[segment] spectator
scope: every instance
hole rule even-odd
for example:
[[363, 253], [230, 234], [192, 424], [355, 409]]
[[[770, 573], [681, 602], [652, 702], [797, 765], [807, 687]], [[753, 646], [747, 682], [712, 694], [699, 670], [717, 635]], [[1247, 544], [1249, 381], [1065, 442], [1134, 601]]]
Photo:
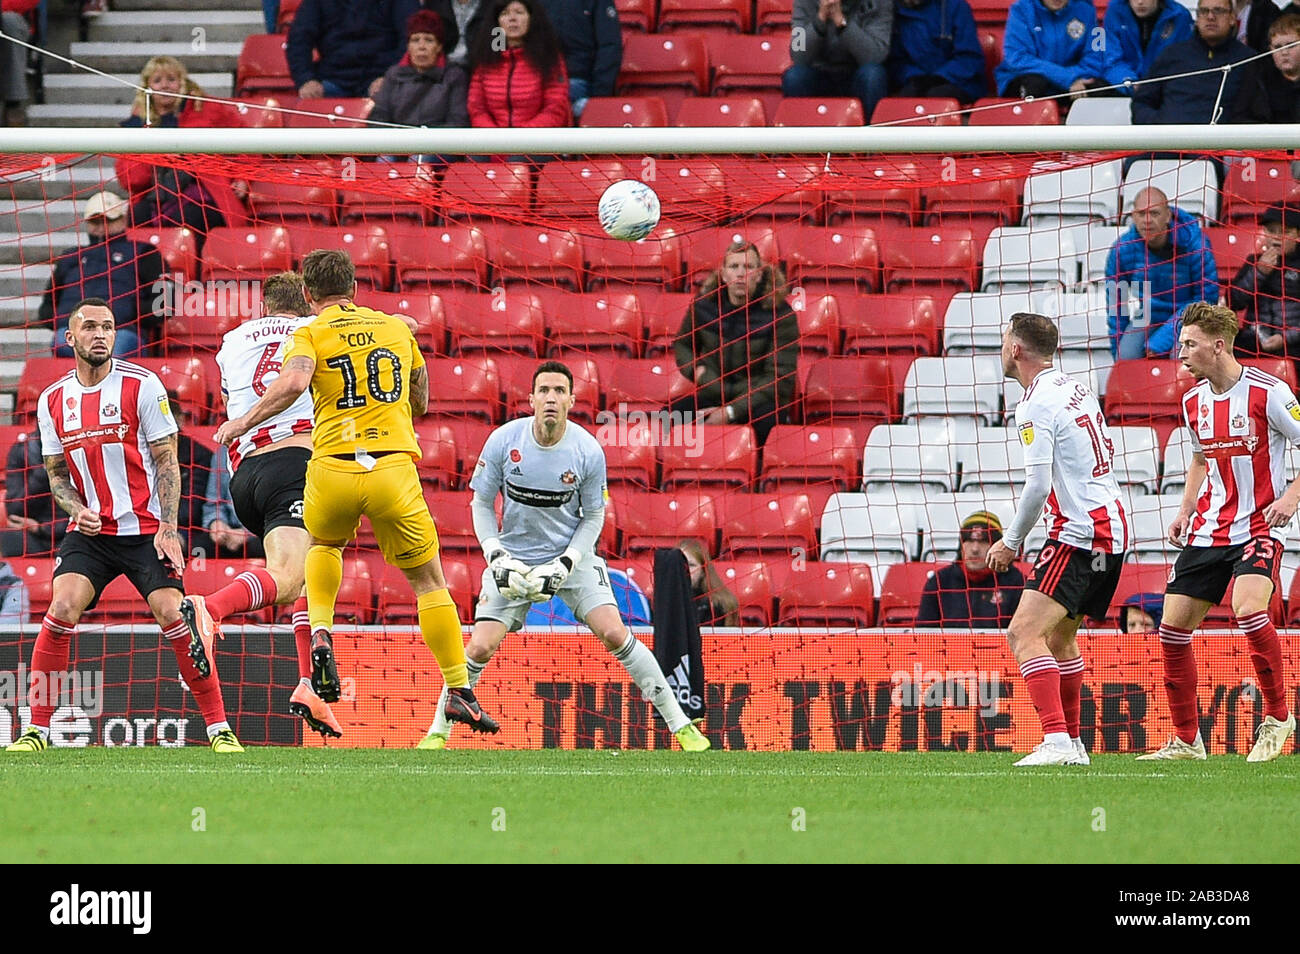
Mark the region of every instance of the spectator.
[[973, 15], [966, 0], [896, 0], [894, 12], [892, 50], [888, 63], [891, 82], [901, 97], [951, 97], [966, 105], [987, 94], [984, 55], [979, 42]]
[[381, 86], [384, 73], [402, 58], [408, 19], [420, 8], [419, 0], [304, 0], [295, 13], [287, 39], [286, 56], [291, 76], [300, 98], [340, 97], [345, 98], [374, 97]]
[[[7, 127], [27, 126], [26, 106], [28, 95], [26, 76], [28, 49], [19, 43], [3, 40], [4, 49], [0, 54], [4, 100], [3, 125]], [[4, 0], [0, 6], [0, 32], [12, 40], [30, 41], [31, 29], [27, 16], [40, 5], [40, 0]]]
[[1282, 12], [1273, 0], [1234, 0], [1234, 14], [1236, 18], [1236, 38], [1256, 52], [1267, 52], [1269, 48], [1269, 29]]
[[1212, 251], [1195, 217], [1171, 205], [1162, 190], [1148, 187], [1135, 195], [1131, 227], [1112, 245], [1106, 261], [1106, 287], [1108, 291], [1108, 325], [1112, 352], [1119, 359], [1173, 356], [1177, 352], [1178, 317], [1187, 304], [1198, 301], [1218, 302], [1219, 294], [1218, 277]]
[[488, 13], [488, 4], [483, 0], [426, 0], [425, 7], [439, 15], [443, 22], [446, 35], [444, 42], [448, 61], [468, 69], [470, 54], [474, 46], [474, 40]]
[[1013, 564], [1005, 571], [997, 573], [987, 567], [987, 554], [992, 544], [1002, 538], [1002, 523], [996, 515], [987, 511], [979, 511], [966, 518], [961, 525], [959, 559], [933, 573], [924, 584], [916, 626], [990, 628], [1005, 629], [1016, 611], [1025, 582], [1021, 571]]
[[1227, 291], [1229, 307], [1246, 313], [1233, 348], [1237, 355], [1246, 357], [1274, 355], [1300, 359], [1300, 256], [1296, 253], [1300, 242], [1300, 210], [1281, 205], [1273, 205], [1260, 216], [1264, 234], [1261, 250], [1249, 257], [1233, 278]]
[[733, 242], [724, 254], [722, 265], [702, 281], [698, 297], [690, 304], [674, 342], [675, 359], [682, 374], [697, 385], [694, 392], [672, 402], [671, 411], [693, 415], [700, 424], [750, 423], [761, 446], [780, 414], [793, 403], [799, 332], [796, 316], [786, 300], [787, 288], [782, 270], [775, 264], [764, 264], [755, 245], [744, 240]]
[[568, 76], [570, 104], [574, 117], [580, 116], [590, 96], [612, 96], [622, 60], [622, 39], [617, 9], [613, 0], [541, 0], [560, 40]]
[[1103, 85], [1104, 64], [1098, 41], [1096, 13], [1091, 0], [1016, 0], [1010, 8], [1004, 36], [1003, 58], [995, 71], [995, 80], [1000, 96], [1025, 98], [1054, 96], [1069, 93], [1073, 96], [1085, 95], [1089, 89]]
[[267, 34], [273, 34], [277, 32], [280, 4], [279, 0], [262, 0], [262, 5], [264, 18], [265, 30]]
[[92, 195], [83, 208], [83, 220], [89, 242], [62, 251], [53, 262], [51, 279], [38, 313], [41, 320], [55, 329], [54, 354], [61, 357], [72, 357], [72, 350], [65, 337], [71, 315], [84, 300], [91, 299], [112, 309], [117, 329], [114, 353], [120, 356], [134, 355], [159, 336], [162, 315], [154, 306], [162, 291], [163, 262], [160, 253], [150, 243], [135, 241], [126, 235], [127, 202], [106, 190]]
[[1131, 96], [1134, 88], [1123, 84], [1146, 78], [1156, 58], [1169, 45], [1189, 40], [1193, 33], [1192, 16], [1178, 0], [1117, 0], [1107, 7], [1104, 19], [1104, 77], [1106, 84], [1116, 87], [1114, 94]]
[[[492, 0], [485, 22], [494, 26], [478, 30], [471, 58], [472, 68], [468, 100], [471, 123], [473, 127], [524, 128], [569, 126], [571, 117], [567, 77], [559, 43], [544, 8], [535, 0]], [[504, 40], [504, 49], [498, 39]]]
[[397, 64], [386, 72], [369, 118], [379, 121], [421, 127], [452, 128], [469, 126], [467, 105], [468, 75], [461, 66], [448, 63], [444, 55], [445, 28], [442, 19], [432, 11], [420, 10], [411, 16], [407, 25], [408, 38], [407, 57], [409, 65]]
[[1234, 121], [1241, 123], [1300, 123], [1300, 13], [1287, 12], [1276, 19], [1269, 29], [1268, 38], [1271, 56], [1251, 62], [1243, 68], [1240, 88], [1235, 102]]
[[219, 445], [212, 456], [201, 519], [201, 523], [213, 544], [213, 557], [265, 558], [265, 551], [261, 541], [246, 530], [238, 519], [230, 493], [230, 472], [228, 451], [224, 445]]
[[678, 547], [686, 559], [699, 626], [740, 626], [738, 602], [734, 594], [723, 582], [709, 560], [707, 552], [699, 540], [687, 539], [679, 542]]
[[1210, 124], [1216, 122], [1224, 109], [1232, 109], [1243, 71], [1234, 69], [1223, 73], [1221, 69], [1253, 56], [1253, 51], [1233, 36], [1234, 15], [1230, 0], [1199, 0], [1193, 36], [1182, 42], [1171, 44], [1156, 57], [1147, 78], [1161, 81], [1144, 83], [1133, 92], [1132, 119], [1135, 124]]
[[29, 623], [30, 598], [25, 584], [8, 562], [0, 561], [0, 624], [15, 625]]
[[782, 80], [783, 95], [788, 97], [853, 96], [861, 100], [865, 116], [869, 119], [878, 101], [887, 94], [887, 76], [885, 64], [890, 52], [894, 6], [893, 0], [794, 0], [792, 15], [791, 57], [793, 65], [785, 71]]
[[[201, 238], [214, 227], [242, 224], [247, 218], [241, 199], [248, 194], [246, 182], [208, 174], [201, 180], [187, 171], [124, 157], [115, 160], [116, 179], [130, 192], [132, 224], [137, 227], [189, 227]], [[242, 127], [246, 124], [233, 105], [207, 99], [205, 91], [191, 79], [184, 65], [173, 56], [155, 56], [148, 61], [140, 74], [141, 91], [136, 94], [130, 117], [120, 124], [127, 128], [219, 128]]]
[[1147, 593], [1137, 593], [1128, 598], [1121, 607], [1119, 614], [1120, 632], [1127, 634], [1158, 633], [1163, 614], [1163, 593]]
[[22, 434], [8, 450], [6, 458], [5, 483], [6, 527], [0, 533], [0, 552], [5, 556], [50, 556], [61, 541], [67, 529], [67, 518], [54, 502], [42, 454], [39, 430], [33, 425], [30, 431]]

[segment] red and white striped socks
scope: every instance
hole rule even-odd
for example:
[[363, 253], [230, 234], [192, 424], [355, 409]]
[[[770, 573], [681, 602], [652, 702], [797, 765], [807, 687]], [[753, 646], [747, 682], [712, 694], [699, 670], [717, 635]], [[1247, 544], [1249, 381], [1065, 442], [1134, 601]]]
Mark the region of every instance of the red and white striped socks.
[[1044, 655], [1025, 660], [1019, 664], [1021, 673], [1025, 680], [1030, 697], [1042, 725], [1045, 737], [1055, 733], [1066, 734], [1067, 727], [1062, 705], [1062, 682], [1060, 665], [1052, 655]]
[[1254, 614], [1238, 617], [1238, 623], [1247, 636], [1252, 661], [1264, 699], [1266, 714], [1280, 721], [1285, 721], [1290, 713], [1285, 698], [1284, 667], [1278, 634], [1266, 611], [1260, 611]]
[[310, 648], [311, 638], [311, 630], [306, 597], [302, 596], [294, 602], [292, 618], [300, 678], [310, 678], [312, 668]]
[[1085, 666], [1081, 655], [1069, 660], [1058, 660], [1060, 675], [1060, 695], [1064, 718], [1069, 736], [1073, 739], [1080, 738], [1081, 708], [1081, 692], [1084, 678]]
[[[46, 613], [35, 644], [29, 673], [32, 677], [40, 675], [46, 687], [52, 684], [50, 673], [61, 673], [68, 670], [71, 637], [76, 631], [75, 624], [69, 624]], [[56, 707], [57, 700], [49, 697], [49, 692], [44, 692], [45, 703], [39, 705], [31, 702], [31, 725], [39, 729], [47, 736], [51, 719]]]
[[207, 610], [218, 621], [229, 615], [259, 609], [274, 603], [277, 596], [277, 587], [274, 579], [265, 569], [255, 568], [241, 573], [229, 584], [205, 598]]
[[204, 677], [199, 674], [189, 654], [189, 632], [183, 620], [178, 620], [161, 631], [174, 653], [181, 674], [194, 697], [211, 735], [215, 728], [228, 728], [219, 680], [215, 667], [210, 677]]
[[1194, 743], [1199, 733], [1197, 694], [1197, 668], [1192, 646], [1192, 631], [1175, 627], [1163, 621], [1159, 628], [1159, 634], [1164, 674], [1164, 682], [1168, 697], [1170, 713], [1179, 739], [1189, 744]]

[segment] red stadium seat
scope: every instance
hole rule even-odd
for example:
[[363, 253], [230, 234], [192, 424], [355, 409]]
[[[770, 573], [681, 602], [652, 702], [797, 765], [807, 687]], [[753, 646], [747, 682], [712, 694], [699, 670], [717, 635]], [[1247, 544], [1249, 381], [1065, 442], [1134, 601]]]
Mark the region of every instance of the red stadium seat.
[[1015, 126], [1038, 125], [1059, 125], [1061, 120], [1059, 108], [1054, 100], [1047, 99], [1030, 101], [1004, 98], [981, 98], [973, 104], [968, 124], [972, 126]]
[[286, 103], [291, 104], [296, 100], [292, 97], [283, 102], [274, 96], [255, 96], [231, 100], [246, 128], [284, 128], [283, 111]]
[[767, 119], [770, 121], [783, 98], [781, 94], [783, 73], [791, 65], [789, 33], [755, 36], [714, 33], [706, 36], [710, 61], [714, 69], [712, 95], [754, 95], [762, 99]]
[[532, 178], [531, 167], [525, 163], [475, 162], [458, 162], [448, 166], [442, 180], [443, 214], [449, 218], [474, 217], [485, 215], [517, 215], [528, 210], [532, 191]]
[[778, 31], [790, 32], [792, 24], [792, 4], [783, 0], [757, 0], [756, 9], [756, 33], [763, 34]]
[[1225, 223], [1253, 225], [1259, 214], [1272, 205], [1281, 203], [1300, 208], [1300, 181], [1291, 175], [1291, 160], [1250, 158], [1235, 161], [1229, 165], [1223, 188], [1223, 206], [1220, 217]]
[[618, 508], [622, 525], [624, 552], [630, 559], [659, 547], [675, 547], [680, 539], [694, 537], [704, 541], [711, 556], [717, 553], [718, 521], [712, 494], [696, 490], [684, 490], [671, 493], [643, 492], [621, 489], [611, 497]]
[[545, 354], [568, 361], [567, 354], [617, 354], [630, 358], [640, 357], [643, 321], [639, 300], [633, 292], [613, 289], [597, 293], [577, 294], [555, 289], [540, 290], [536, 292], [542, 303], [549, 339]]
[[775, 231], [769, 226], [753, 225], [707, 228], [691, 232], [683, 236], [683, 253], [686, 269], [685, 279], [689, 287], [693, 287], [710, 272], [720, 268], [726, 251], [733, 243], [741, 241], [751, 243], [756, 247], [763, 262], [768, 263], [780, 261], [781, 257]]
[[643, 288], [637, 288], [645, 326], [644, 356], [648, 358], [667, 358], [670, 365], [673, 359], [673, 341], [681, 327], [687, 310], [695, 296], [695, 292], [649, 292]]
[[293, 269], [294, 262], [289, 230], [282, 226], [259, 226], [241, 228], [217, 227], [209, 232], [203, 251], [203, 277], [205, 281], [259, 280], [275, 273]]
[[153, 617], [146, 600], [142, 598], [126, 576], [119, 576], [101, 590], [96, 606], [81, 617], [81, 624], [95, 624], [108, 625], [122, 623], [138, 623], [153, 622]]
[[52, 597], [54, 557], [5, 557], [15, 574], [22, 580], [27, 590], [29, 605], [29, 621], [38, 623], [42, 621], [49, 607]]
[[486, 419], [491, 422], [499, 422], [502, 418], [502, 400], [496, 365], [490, 358], [483, 355], [463, 358], [436, 358], [428, 361], [430, 386], [429, 414], [467, 416]]
[[147, 242], [157, 248], [163, 260], [165, 271], [169, 276], [179, 273], [185, 281], [196, 280], [199, 276], [199, 267], [196, 238], [195, 234], [188, 228], [136, 228], [127, 230], [127, 237], [135, 241]]
[[944, 285], [959, 290], [972, 290], [979, 287], [979, 256], [984, 238], [981, 234], [977, 245], [976, 230], [966, 226], [939, 225], [912, 229], [882, 228], [879, 235], [881, 244], [884, 291], [891, 292], [922, 286]]
[[249, 202], [254, 218], [264, 224], [294, 220], [310, 219], [326, 225], [335, 222], [337, 213], [337, 197], [334, 190], [318, 185], [271, 182], [252, 182], [249, 186]]
[[674, 125], [678, 127], [755, 127], [768, 125], [762, 100], [752, 96], [715, 96], [685, 99], [678, 109]]
[[681, 270], [680, 242], [674, 234], [661, 234], [663, 230], [637, 243], [608, 238], [597, 238], [584, 241], [589, 287], [600, 288], [608, 284], [637, 283], [653, 284], [666, 289], [676, 286]]
[[830, 294], [809, 294], [800, 287], [793, 289], [788, 301], [798, 320], [800, 353], [804, 355], [830, 355], [840, 353], [840, 311], [837, 298]]
[[1194, 382], [1177, 361], [1154, 359], [1118, 360], [1112, 369], [1105, 394], [1104, 405], [1107, 422], [1112, 425], [1135, 424], [1149, 424], [1155, 421], [1183, 421], [1181, 398]]
[[421, 482], [437, 490], [450, 490], [457, 486], [459, 478], [459, 452], [455, 442], [455, 430], [448, 425], [419, 422], [416, 426], [417, 437], [422, 457], [417, 463], [417, 473]]
[[725, 29], [740, 33], [750, 33], [752, 28], [751, 4], [746, 0], [660, 0], [657, 32], [663, 34], [682, 30], [697, 31], [711, 29]]
[[836, 563], [811, 563], [801, 572], [791, 573], [785, 585], [779, 591], [778, 625], [823, 626], [858, 628], [868, 627], [874, 624], [874, 596], [870, 566], [865, 565]]
[[643, 35], [634, 33], [625, 36], [621, 70], [616, 83], [616, 95], [660, 95], [671, 111], [687, 95], [707, 95], [709, 88], [709, 67], [707, 50], [701, 36], [688, 34], [670, 35]]
[[1009, 5], [1008, 0], [973, 0], [970, 4], [971, 11], [977, 24], [982, 26], [987, 25], [991, 26], [1004, 25], [1007, 18]]
[[[508, 419], [533, 413], [529, 400], [534, 375], [541, 361], [535, 358], [514, 354], [494, 356]], [[570, 417], [584, 424], [592, 423], [600, 406], [600, 371], [596, 359], [574, 355], [565, 357], [564, 362], [573, 375], [574, 406], [570, 412]]]
[[615, 6], [618, 12], [620, 25], [625, 31], [634, 30], [649, 34], [655, 30], [656, 22], [656, 0], [615, 0]]
[[737, 599], [741, 626], [769, 626], [772, 618], [773, 588], [766, 564], [760, 561], [742, 560], [712, 561], [712, 566], [723, 584]]
[[934, 562], [907, 562], [892, 565], [887, 569], [881, 586], [878, 625], [884, 627], [913, 627], [920, 607], [922, 590], [930, 575], [937, 571], [942, 564]]
[[580, 117], [579, 125], [583, 127], [664, 127], [668, 125], [668, 114], [663, 100], [657, 96], [646, 96], [640, 97], [627, 96], [623, 97], [590, 97]]
[[[418, 609], [412, 588], [400, 569], [381, 563], [371, 564], [370, 569], [377, 608], [376, 622], [382, 624], [405, 625], [418, 625]], [[457, 607], [459, 617], [462, 623], [472, 623], [478, 579], [469, 561], [458, 558], [442, 559], [442, 568], [451, 596]]]
[[591, 216], [606, 188], [616, 181], [635, 177], [639, 170], [634, 170], [621, 160], [609, 158], [596, 158], [587, 160], [546, 162], [539, 174], [536, 186], [536, 207], [539, 214], [555, 216], [567, 219]]
[[166, 354], [182, 356], [194, 351], [216, 351], [220, 346], [224, 335], [247, 319], [260, 316], [262, 312], [260, 286], [253, 283], [238, 283], [238, 287], [231, 288], [225, 283], [204, 287], [202, 297], [184, 295], [179, 308], [174, 308], [165, 325]]
[[367, 289], [359, 291], [356, 302], [361, 305], [391, 314], [408, 315], [416, 321], [416, 340], [426, 357], [446, 357], [449, 353], [447, 339], [447, 325], [444, 305], [440, 295], [421, 292], [404, 293], [398, 292], [381, 292]]
[[336, 620], [364, 626], [374, 621], [374, 597], [372, 581], [368, 567], [361, 560], [352, 559], [345, 561], [341, 582], [336, 598], [334, 615]]
[[534, 358], [540, 353], [545, 327], [541, 302], [526, 288], [516, 288], [501, 293], [445, 292], [441, 295], [445, 309], [453, 318], [451, 326], [451, 351], [453, 355], [463, 356], [481, 353], [515, 352]]
[[901, 407], [899, 390], [892, 378], [888, 358], [873, 355], [861, 357], [832, 357], [815, 359], [807, 364], [802, 387], [805, 421], [809, 423], [837, 421], [842, 418], [873, 419], [886, 423], [898, 417]]
[[1260, 229], [1254, 225], [1238, 225], [1240, 226], [1209, 227], [1203, 228], [1203, 233], [1211, 245], [1218, 274], [1221, 280], [1231, 280], [1250, 255], [1257, 254], [1261, 237]]
[[238, 97], [284, 92], [296, 97], [296, 87], [290, 74], [286, 56], [286, 36], [279, 34], [267, 34], [246, 36], [237, 61], [234, 92]]
[[[702, 219], [712, 222], [727, 211], [727, 204], [729, 171], [723, 168], [717, 159], [709, 156], [676, 160], [660, 160], [655, 164], [656, 175], [652, 184], [660, 200], [663, 217], [669, 221], [693, 222]], [[655, 234], [664, 234], [665, 229], [662, 223]]]
[[473, 529], [471, 507], [472, 493], [467, 490], [453, 491], [425, 491], [424, 496], [437, 527], [440, 549], [445, 551], [477, 553], [481, 550]]
[[572, 232], [529, 225], [510, 225], [494, 224], [485, 228], [498, 283], [506, 285], [519, 282], [538, 283], [539, 287], [551, 288], [558, 284], [577, 291], [582, 289], [585, 278], [582, 243], [578, 235]]
[[488, 285], [488, 261], [486, 241], [482, 230], [473, 226], [453, 226], [430, 228], [396, 225], [389, 228], [389, 243], [396, 266], [398, 288], [403, 291], [447, 285], [468, 285], [486, 289]]
[[815, 559], [817, 545], [817, 526], [820, 521], [820, 512], [813, 514], [810, 497], [804, 492], [794, 490], [751, 493], [732, 491], [717, 499], [722, 533], [721, 552], [732, 559], [762, 557]]
[[354, 177], [341, 192], [342, 205], [341, 220], [344, 224], [355, 222], [373, 223], [378, 221], [407, 220], [418, 222], [433, 221], [435, 212], [441, 200], [430, 166], [414, 163], [375, 163], [358, 163], [354, 169]]
[[753, 223], [793, 219], [802, 224], [820, 224], [824, 221], [822, 211], [824, 193], [818, 183], [824, 173], [823, 163], [813, 160], [780, 159], [767, 163], [747, 165], [745, 187], [747, 199], [746, 221]]
[[918, 164], [908, 159], [882, 158], [878, 159], [847, 159], [834, 162], [832, 175], [825, 180], [827, 222], [832, 225], [845, 220], [855, 223], [862, 219], [901, 219], [906, 223], [915, 222], [919, 217], [921, 206], [921, 188], [906, 184], [921, 178], [922, 172]]
[[379, 224], [370, 225], [358, 224], [335, 228], [295, 227], [291, 234], [291, 242], [295, 258], [300, 260], [316, 248], [346, 251], [353, 263], [360, 288], [386, 291], [392, 284], [391, 252], [387, 229]]
[[427, 415], [417, 421], [417, 430], [422, 427], [433, 426], [441, 428], [450, 428], [453, 434], [459, 462], [458, 482], [461, 487], [467, 486], [487, 437], [496, 426], [492, 423], [479, 419], [438, 415]]
[[852, 428], [830, 424], [778, 425], [772, 428], [764, 445], [762, 470], [759, 475], [759, 487], [766, 491], [781, 487], [823, 482], [845, 491], [859, 487], [863, 445], [857, 438]]
[[284, 115], [284, 128], [359, 128], [366, 125], [365, 120], [373, 107], [373, 101], [367, 98], [334, 98], [300, 99], [293, 106], [293, 111]]
[[[186, 593], [209, 595], [231, 583], [240, 574], [248, 570], [251, 566], [264, 567], [264, 560], [228, 559], [188, 560], [183, 576]], [[243, 614], [230, 618], [229, 622], [237, 624], [244, 623], [271, 622], [274, 610], [268, 607], [262, 610]]]
[[622, 427], [598, 428], [595, 435], [605, 449], [607, 481], [610, 486], [624, 486], [636, 490], [652, 490], [658, 486], [658, 466], [656, 450], [661, 440], [645, 420], [633, 419]]
[[780, 127], [860, 126], [864, 124], [864, 115], [861, 101], [856, 98], [813, 97], [807, 98], [788, 97], [782, 100], [771, 120], [771, 126]]
[[986, 92], [992, 95], [996, 95], [995, 70], [1002, 60], [1005, 18], [997, 25], [977, 25], [977, 37], [984, 55], [985, 66], [984, 75]]
[[938, 126], [962, 126], [961, 106], [958, 100], [950, 98], [924, 98], [886, 97], [879, 100], [871, 116], [871, 124]]
[[719, 424], [715, 425], [689, 425], [677, 428], [665, 435], [665, 443], [660, 452], [662, 470], [661, 485], [666, 491], [691, 486], [717, 488], [731, 486], [747, 487], [753, 482], [757, 469], [757, 444], [753, 429], [749, 424]]
[[845, 356], [867, 353], [909, 353], [919, 355], [934, 355], [939, 353], [939, 331], [943, 315], [933, 297], [907, 294], [888, 294], [871, 297], [869, 307], [847, 309], [840, 320], [844, 338], [842, 352]]
[[601, 369], [601, 380], [605, 382], [606, 408], [628, 412], [639, 411], [649, 413], [663, 410], [676, 398], [692, 393], [693, 384], [681, 375], [673, 360], [604, 358], [598, 359]]
[[1290, 358], [1280, 357], [1244, 357], [1239, 359], [1244, 366], [1257, 368], [1285, 382], [1293, 392], [1297, 390], [1298, 385], [1295, 364]]
[[[1118, 627], [1120, 610], [1125, 602], [1136, 594], [1146, 592], [1164, 592], [1171, 567], [1165, 564], [1127, 563], [1122, 566], [1120, 578], [1105, 623]], [[1214, 628], [1236, 627], [1236, 621], [1231, 609], [1232, 586], [1231, 582], [1221, 601], [1210, 609], [1205, 618], [1204, 626]], [[1275, 622], [1281, 622], [1282, 612], [1281, 594], [1275, 589], [1270, 607], [1270, 616]]]
[[841, 288], [867, 293], [877, 289], [880, 258], [875, 230], [866, 226], [845, 225], [841, 226], [808, 226], [782, 232], [782, 245], [787, 248], [791, 282], [807, 286]]
[[1019, 225], [1021, 218], [1021, 199], [1024, 189], [1024, 179], [998, 179], [993, 180], [930, 186], [923, 190], [925, 224], [937, 224], [945, 219], [955, 220], [953, 224], [968, 224], [975, 218], [987, 220], [994, 227], [1001, 225]]
[[218, 410], [216, 394], [218, 387], [218, 373], [213, 362], [213, 373], [209, 376], [209, 364], [200, 356], [178, 356], [163, 358], [137, 358], [132, 360], [154, 372], [159, 378], [167, 391], [175, 394], [183, 412], [189, 414], [195, 423], [203, 424]]

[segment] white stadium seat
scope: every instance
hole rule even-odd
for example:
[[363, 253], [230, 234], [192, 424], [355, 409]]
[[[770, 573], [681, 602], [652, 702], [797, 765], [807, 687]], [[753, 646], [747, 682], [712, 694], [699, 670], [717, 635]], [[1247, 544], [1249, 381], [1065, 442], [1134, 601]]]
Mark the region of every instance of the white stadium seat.
[[862, 491], [871, 495], [873, 502], [892, 501], [902, 502], [923, 501], [929, 492], [952, 492], [955, 467], [952, 446], [949, 442], [946, 425], [926, 428], [913, 424], [899, 425], [878, 425], [871, 430], [864, 450]]
[[1003, 376], [1000, 354], [946, 357], [920, 357], [913, 362], [907, 374], [903, 391], [903, 416], [905, 423], [927, 416], [964, 416], [977, 417], [990, 426], [1000, 423], [1002, 415]]
[[1035, 310], [1032, 296], [1027, 292], [994, 292], [963, 293], [955, 294], [948, 304], [943, 323], [943, 352], [948, 355], [970, 354], [980, 352], [1000, 353], [1003, 332], [1010, 315], [1018, 312]]
[[1138, 490], [1147, 494], [1156, 494], [1159, 463], [1158, 436], [1154, 428], [1139, 426], [1119, 426], [1109, 428], [1114, 446], [1113, 468], [1117, 481], [1123, 486], [1130, 486], [1136, 495]]
[[1138, 193], [1148, 187], [1158, 188], [1167, 196], [1170, 203], [1188, 213], [1200, 217], [1205, 223], [1218, 220], [1219, 204], [1219, 189], [1213, 164], [1206, 160], [1138, 160], [1132, 164], [1124, 180], [1122, 190], [1122, 213], [1127, 216]]
[[1186, 485], [1186, 475], [1193, 453], [1189, 434], [1185, 427], [1179, 427], [1172, 431], [1167, 441], [1163, 455], [1162, 478], [1160, 489], [1162, 495], [1182, 496]]
[[975, 491], [996, 497], [1011, 496], [1023, 486], [1025, 479], [1023, 447], [1015, 427], [978, 428], [975, 443], [959, 451], [958, 461], [962, 467], [958, 490], [962, 492]]
[[1122, 160], [1113, 160], [1066, 170], [1038, 172], [1027, 177], [1024, 195], [1023, 223], [1027, 225], [1038, 222], [1047, 227], [1057, 224], [1098, 221], [1103, 224], [1117, 222], [1120, 209], [1120, 184], [1122, 173]]
[[984, 246], [981, 285], [982, 291], [1032, 289], [1046, 284], [1073, 285], [1078, 281], [1078, 262], [1073, 236], [1067, 231], [1054, 228], [1032, 229], [1021, 227], [998, 227], [991, 232]]
[[1176, 559], [1178, 550], [1167, 542], [1167, 529], [1177, 515], [1180, 501], [1167, 495], [1128, 494], [1125, 504], [1129, 519], [1131, 542], [1129, 553], [1134, 561], [1142, 563], [1171, 563]]
[[862, 493], [838, 493], [829, 498], [821, 518], [821, 558], [823, 562], [841, 562], [864, 563], [872, 568], [873, 580], [878, 592], [888, 566], [914, 559], [918, 550], [914, 528], [915, 520], [910, 508], [903, 506], [874, 504]]
[[1128, 96], [1082, 98], [1072, 104], [1066, 122], [1067, 126], [1092, 125], [1132, 125], [1131, 100]]

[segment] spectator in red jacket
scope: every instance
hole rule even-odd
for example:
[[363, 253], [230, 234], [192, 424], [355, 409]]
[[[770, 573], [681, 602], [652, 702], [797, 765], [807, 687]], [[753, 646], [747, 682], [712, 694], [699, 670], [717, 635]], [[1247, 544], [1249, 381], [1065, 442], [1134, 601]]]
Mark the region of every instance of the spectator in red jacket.
[[[5, 45], [0, 58], [0, 84], [3, 88], [4, 104], [3, 125], [12, 127], [27, 125], [25, 104], [28, 98], [26, 75], [28, 52], [26, 47], [14, 42], [0, 41]], [[27, 15], [40, 5], [40, 0], [4, 0], [0, 5], [0, 33], [7, 37], [26, 42], [30, 40], [31, 30]]]
[[[132, 225], [138, 227], [189, 227], [202, 238], [214, 227], [245, 224], [247, 216], [241, 200], [247, 195], [247, 183], [209, 174], [200, 179], [184, 169], [171, 168], [124, 157], [115, 161], [117, 179], [130, 192]], [[120, 124], [124, 127], [201, 128], [243, 127], [244, 121], [232, 105], [204, 98], [207, 94], [189, 76], [184, 64], [172, 56], [156, 56], [148, 61], [141, 73], [140, 84], [143, 88], [134, 99], [131, 116]]]
[[483, 27], [475, 37], [471, 58], [472, 70], [468, 98], [471, 126], [507, 128], [561, 127], [570, 125], [571, 115], [567, 77], [560, 45], [545, 11], [536, 0], [493, 0]]

